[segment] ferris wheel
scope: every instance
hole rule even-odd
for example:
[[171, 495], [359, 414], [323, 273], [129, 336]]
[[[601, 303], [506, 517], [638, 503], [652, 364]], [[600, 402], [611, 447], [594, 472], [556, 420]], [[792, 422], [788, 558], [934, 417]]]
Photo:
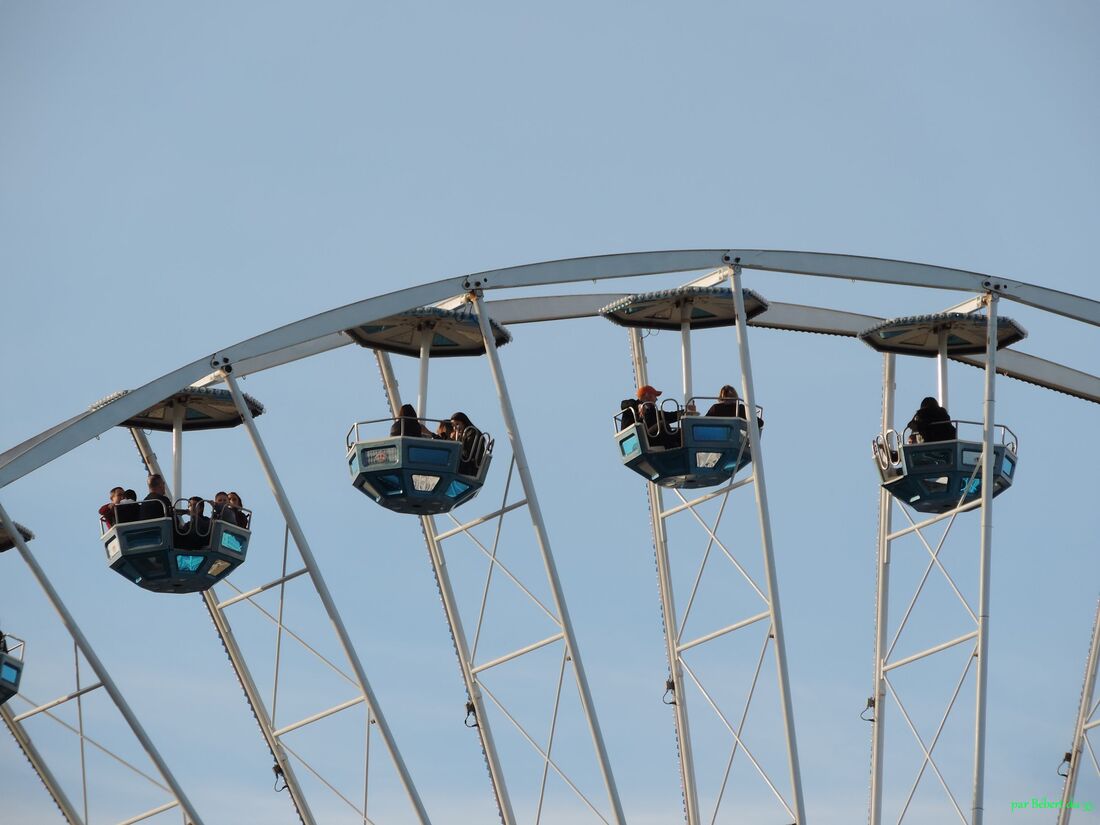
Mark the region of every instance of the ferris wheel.
[[[1014, 411], [995, 406], [998, 374], [1100, 404], [1100, 378], [1014, 349], [1028, 332], [1000, 311], [1006, 301], [1100, 327], [1100, 302], [1016, 281], [924, 264], [818, 253], [747, 250], [697, 250], [625, 254], [547, 262], [454, 277], [377, 296], [289, 324], [198, 359], [139, 388], [116, 394], [0, 455], [0, 489], [116, 427], [127, 429], [149, 482], [149, 496], [120, 497], [102, 510], [98, 539], [110, 570], [157, 597], [201, 600], [273, 762], [274, 781], [304, 825], [324, 822], [319, 800], [335, 798], [354, 822], [388, 821], [371, 805], [380, 786], [404, 798], [404, 822], [453, 821], [426, 805], [327, 579], [261, 431], [265, 405], [241, 390], [239, 379], [349, 346], [371, 361], [389, 416], [351, 422], [342, 445], [332, 440], [371, 518], [417, 520], [461, 676], [466, 720], [488, 774], [487, 793], [502, 823], [553, 822], [546, 797], [551, 784], [572, 796], [571, 821], [626, 823], [624, 806], [582, 655], [584, 635], [574, 625], [504, 367], [498, 354], [523, 325], [596, 317], [626, 329], [634, 389], [606, 419], [609, 460], [636, 491], [652, 540], [667, 672], [661, 673], [687, 825], [737, 820], [736, 809], [751, 794], [763, 821], [807, 822], [796, 722], [814, 714], [793, 698], [784, 614], [766, 477], [766, 400], [756, 396], [750, 347], [753, 327], [855, 338], [882, 354], [882, 417], [866, 458], [878, 495], [874, 651], [864, 720], [871, 722], [869, 822], [904, 821], [921, 782], [941, 788], [942, 821], [985, 822], [986, 718], [989, 669], [990, 584], [995, 500], [1010, 492], [1026, 449], [1013, 430]], [[111, 751], [84, 728], [83, 702], [104, 693], [117, 713], [112, 724], [135, 741], [152, 768], [113, 754], [153, 795], [120, 823], [175, 817], [196, 825], [204, 821], [30, 548], [34, 535], [0, 507], [0, 551], [15, 548], [61, 620], [72, 650], [47, 650], [35, 645], [35, 631], [7, 614], [0, 649], [0, 715], [66, 822], [90, 822], [85, 748]], [[255, 516], [236, 493], [188, 497], [183, 449], [213, 430], [243, 430], [281, 516], [282, 547], [257, 545]], [[889, 318], [767, 300], [765, 275], [747, 289], [745, 273], [774, 273], [966, 292], [969, 298], [933, 314]], [[445, 416], [429, 403], [432, 358], [484, 363], [492, 381], [501, 430], [464, 411]], [[1060, 824], [1071, 821], [1076, 783], [1099, 763], [1089, 734], [1097, 725], [1098, 623], [1093, 626], [1075, 727], [1068, 730]], [[965, 653], [939, 723], [930, 736], [916, 724], [898, 674], [920, 662]], [[951, 785], [940, 766], [943, 727], [967, 685], [974, 696], [970, 786]], [[915, 640], [908, 621], [933, 578], [944, 582], [965, 618], [953, 636]], [[907, 425], [894, 410], [898, 355], [927, 359], [936, 387]], [[40, 740], [26, 722], [50, 718], [76, 736], [80, 750], [80, 796], [51, 769], [53, 738]], [[696, 392], [693, 346], [705, 334], [709, 352], [722, 347], [738, 374], [712, 396]], [[648, 292], [509, 295], [509, 290], [664, 275], [663, 289]], [[950, 362], [980, 367], [984, 376], [981, 413], [948, 415]], [[355, 708], [363, 712], [358, 755], [335, 754], [312, 731]], [[655, 389], [648, 359], [655, 347], [669, 345], [655, 330], [678, 335], [680, 397]], [[21, 692], [23, 677], [48, 662], [59, 677], [61, 661], [72, 664], [72, 678], [45, 700]], [[977, 591], [969, 594], [942, 563], [947, 546], [973, 548], [979, 570]], [[274, 649], [260, 650], [239, 633], [237, 616], [245, 609], [275, 629]], [[288, 608], [306, 602], [326, 617], [328, 638], [315, 639], [293, 626]], [[923, 756], [916, 777], [903, 777], [891, 753], [907, 735]], [[289, 687], [292, 654], [296, 679], [332, 679], [343, 693], [333, 700]], [[915, 552], [925, 567], [914, 582], [899, 581], [890, 564], [897, 552]], [[705, 672], [735, 637], [748, 649], [716, 679]], [[397, 360], [416, 366], [415, 404], [402, 397]], [[171, 467], [162, 466], [148, 433], [171, 434]], [[479, 575], [455, 574], [460, 551], [480, 561]], [[724, 741], [722, 759], [699, 756], [697, 742]], [[254, 578], [260, 554], [277, 564], [277, 575]], [[537, 730], [524, 719], [534, 703], [548, 724]], [[56, 717], [58, 707], [77, 707], [77, 728]], [[488, 609], [501, 589], [510, 592], [509, 611]], [[749, 780], [730, 791], [734, 765], [745, 765]], [[353, 761], [357, 775], [351, 792], [344, 768]], [[902, 585], [906, 609], [890, 609]], [[883, 794], [891, 782], [909, 793]], [[504, 553], [510, 541], [527, 556]]]

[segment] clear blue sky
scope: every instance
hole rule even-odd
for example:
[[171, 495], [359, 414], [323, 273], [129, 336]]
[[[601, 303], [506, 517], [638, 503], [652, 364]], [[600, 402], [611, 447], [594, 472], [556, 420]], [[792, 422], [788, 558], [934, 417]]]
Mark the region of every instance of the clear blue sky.
[[[1098, 12], [1090, 3], [934, 3], [900, 9], [869, 3], [556, 4], [536, 11], [511, 4], [61, 3], [0, 3], [0, 307], [4, 320], [0, 450], [120, 389], [135, 387], [215, 349], [332, 306], [449, 275], [546, 259], [635, 250], [729, 246], [846, 252], [957, 266], [1100, 298], [1091, 269], [1098, 217]], [[768, 414], [765, 451], [808, 809], [813, 823], [847, 825], [865, 817], [870, 729], [858, 717], [871, 683], [876, 485], [866, 446], [879, 421], [879, 358], [855, 341], [763, 331], [751, 335], [758, 395]], [[517, 329], [503, 357], [630, 822], [674, 823], [680, 811], [671, 715], [659, 701], [666, 673], [643, 487], [616, 465], [608, 417], [632, 382], [624, 333], [597, 319]], [[436, 822], [490, 822], [493, 814], [483, 767], [461, 722], [463, 693], [416, 522], [384, 512], [352, 490], [342, 472], [343, 433], [352, 421], [384, 414], [382, 391], [369, 352], [349, 348], [247, 380], [244, 387], [269, 407], [259, 422]], [[104, 567], [94, 512], [114, 484], [140, 485], [142, 468], [120, 429], [3, 490], [4, 507], [39, 534], [33, 547], [209, 823], [291, 823], [289, 801], [270, 792], [269, 760], [198, 598], [158, 598], [130, 586]], [[1007, 817], [1011, 800], [1059, 793], [1055, 767], [1069, 743], [1100, 574], [1095, 534], [1096, 407], [1006, 379], [999, 383], [998, 417], [1021, 435], [1020, 479], [998, 503], [994, 563], [987, 809], [993, 822]], [[253, 586], [278, 571], [283, 529], [241, 431], [187, 438], [187, 489], [237, 488], [258, 514], [254, 554], [237, 583]], [[0, 621], [30, 643], [26, 691], [45, 700], [71, 658], [37, 589], [14, 553], [0, 557]], [[897, 316], [942, 309], [963, 296], [748, 273], [745, 285], [776, 299]], [[433, 414], [461, 409], [503, 436], [484, 360], [433, 365]], [[1100, 333], [1005, 303], [1032, 335], [1019, 348], [1096, 373]], [[19, 825], [59, 820], [10, 738], [0, 741], [0, 796]], [[969, 800], [969, 748], [971, 683], [940, 747], [961, 805]], [[735, 376], [732, 332], [699, 336], [697, 386], [717, 386]], [[346, 687], [286, 677], [285, 720], [346, 698]], [[952, 684], [914, 673], [908, 695], [928, 735]], [[920, 757], [894, 714], [892, 800], [905, 794]], [[948, 565], [965, 588], [975, 582], [977, 517], [963, 521]], [[935, 386], [931, 363], [904, 363], [899, 376], [899, 418]], [[953, 414], [980, 418], [980, 373], [957, 365], [952, 372]], [[327, 730], [339, 780], [354, 784], [356, 727], [340, 722]], [[674, 335], [649, 339], [653, 382], [671, 390], [679, 383]], [[932, 641], [959, 617], [940, 581], [923, 625]], [[92, 820], [125, 796], [119, 774], [99, 763]], [[770, 821], [776, 809], [748, 782], [725, 813]], [[750, 650], [734, 647], [710, 664], [736, 697]], [[77, 749], [42, 720], [31, 730], [59, 748], [62, 775], [75, 777]], [[939, 821], [943, 791], [926, 776], [913, 822]], [[464, 593], [477, 593], [476, 556], [457, 545], [451, 562]], [[698, 738], [708, 796], [725, 741]], [[384, 776], [376, 794], [383, 822], [408, 819]], [[274, 643], [262, 621], [241, 612], [241, 633], [261, 651]], [[324, 622], [305, 606], [294, 620], [326, 641]], [[515, 523], [516, 564], [529, 563], [530, 536]], [[561, 747], [586, 759], [584, 735], [574, 726]], [[677, 569], [688, 578], [701, 544], [694, 535]], [[340, 803], [323, 803], [323, 822], [345, 822]], [[400, 362], [402, 388], [414, 392], [412, 361]], [[774, 745], [765, 724], [753, 739], [766, 754]], [[755, 540], [746, 498], [741, 540]], [[906, 602], [912, 586], [900, 578], [894, 602]], [[490, 509], [494, 486], [468, 508]], [[1079, 790], [1100, 805], [1100, 781]]]

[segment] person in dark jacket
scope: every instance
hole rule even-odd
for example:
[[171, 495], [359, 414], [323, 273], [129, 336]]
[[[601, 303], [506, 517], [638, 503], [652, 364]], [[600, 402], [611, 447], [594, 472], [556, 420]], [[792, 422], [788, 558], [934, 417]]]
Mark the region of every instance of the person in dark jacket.
[[[740, 400], [736, 390], [732, 385], [724, 385], [719, 392], [719, 400], [708, 409], [706, 416], [735, 417], [747, 420], [747, 406]], [[763, 419], [757, 416], [758, 429], [762, 431], [764, 424]]]
[[153, 474], [148, 477], [148, 482], [149, 494], [145, 497], [144, 501], [161, 501], [164, 505], [164, 515], [172, 515], [173, 511], [173, 501], [168, 497], [166, 483], [162, 475], [158, 474]]
[[957, 432], [946, 409], [939, 404], [935, 397], [925, 397], [908, 425], [919, 442], [932, 442], [952, 440], [957, 439]]
[[457, 441], [462, 445], [458, 470], [460, 474], [471, 475], [477, 475], [481, 459], [479, 447], [482, 434], [474, 425], [466, 414], [460, 411], [453, 414], [450, 419], [452, 439]]
[[668, 426], [676, 423], [679, 418], [679, 412], [658, 410], [657, 399], [663, 393], [650, 385], [644, 385], [637, 390], [635, 399], [626, 399], [621, 404], [623, 428], [636, 424], [640, 419], [644, 423], [650, 444], [667, 448], [679, 447], [681, 443], [679, 432], [669, 432]]
[[432, 437], [432, 433], [421, 424], [414, 407], [410, 404], [403, 404], [400, 409], [397, 418], [391, 427], [390, 436]]

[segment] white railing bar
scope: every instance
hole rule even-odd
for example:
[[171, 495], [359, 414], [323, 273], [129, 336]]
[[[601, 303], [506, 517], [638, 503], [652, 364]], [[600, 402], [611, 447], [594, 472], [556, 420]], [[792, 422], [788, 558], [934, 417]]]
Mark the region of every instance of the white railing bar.
[[569, 778], [557, 764], [534, 740], [523, 727], [507, 710], [503, 705], [488, 688], [482, 685], [482, 690], [513, 725], [521, 735], [543, 758], [555, 771], [559, 776], [605, 825], [611, 825], [608, 821], [587, 797]]
[[90, 685], [41, 705], [14, 717], [13, 721], [17, 722], [21, 722], [26, 719], [75, 699], [102, 687], [102, 683], [98, 682]]
[[882, 669], [884, 673], [894, 669], [911, 663], [942, 651], [977, 637], [977, 629], [968, 633], [920, 652], [888, 664], [884, 664]]
[[761, 613], [707, 634], [688, 642], [677, 646], [677, 652], [681, 653], [686, 650], [748, 626], [762, 620], [770, 617], [770, 611], [763, 611]]
[[365, 701], [365, 697], [361, 695], [357, 697], [334, 706], [328, 709], [317, 713], [274, 731], [272, 735], [277, 738], [295, 730], [359, 704]]
[[665, 519], [684, 510], [730, 492], [754, 481], [755, 475], [750, 476], [700, 496], [690, 501], [682, 498], [683, 503], [663, 511], [660, 514], [660, 518]]
[[[742, 734], [747, 717], [766, 653], [768, 643], [770, 639], [770, 634], [765, 636], [760, 654], [746, 700], [741, 719], [738, 728], [738, 737]], [[738, 739], [735, 740], [723, 777], [722, 783], [718, 792], [712, 816], [709, 825], [715, 825], [734, 759], [739, 746]]]
[[367, 825], [377, 825], [369, 817], [329, 782], [303, 758], [295, 751], [285, 743], [281, 743], [284, 750], [293, 756], [313, 775], [335, 795], [351, 808], [363, 821]]
[[131, 825], [146, 820], [166, 811], [170, 810], [179, 806], [178, 801], [174, 800], [158, 807], [118, 823], [118, 825]]
[[455, 527], [441, 533], [437, 537], [437, 541], [442, 541], [512, 511], [527, 505], [527, 500], [525, 498], [490, 513], [477, 518], [469, 522], [459, 524]]
[[[938, 558], [938, 553], [934, 553], [928, 542], [925, 538], [922, 531], [917, 530], [916, 535], [929, 554], [933, 562], [939, 569], [944, 576], [953, 591], [974, 622], [978, 624], [978, 618], [956, 584], [954, 580]], [[913, 520], [910, 514], [906, 508], [902, 508], [905, 516], [912, 524]]]
[[308, 573], [306, 567], [291, 573], [280, 577], [270, 582], [247, 591], [243, 591], [239, 595], [226, 600], [217, 604], [217, 608], [221, 610], [241, 601], [247, 600], [256, 595], [283, 584]]
[[967, 825], [967, 820], [940, 771], [916, 729], [907, 711], [902, 703], [889, 679], [884, 674], [883, 679], [891, 695], [894, 699], [906, 723], [914, 737], [917, 741], [928, 763], [932, 768], [949, 798], [962, 824]]
[[[173, 793], [169, 787], [125, 760], [92, 738], [81, 734], [77, 729], [47, 710], [43, 714], [100, 751], [167, 793]], [[24, 695], [20, 694], [18, 697], [31, 704], [35, 704]]]
[[[936, 745], [968, 673], [975, 657], [971, 656], [967, 658], [965, 666], [933, 737], [929, 746], [929, 755], [933, 751]], [[900, 823], [908, 809], [919, 785], [927, 765], [927, 760], [924, 760], [900, 814], [898, 822]]]
[[[710, 528], [695, 510], [694, 506], [689, 506], [687, 509], [723, 552], [726, 556], [765, 603], [768, 604], [768, 599], [741, 565]], [[673, 490], [682, 501], [686, 501], [678, 489]]]
[[[684, 631], [698, 591], [705, 568], [714, 545], [714, 539], [708, 538], [707, 546], [702, 558], [687, 602], [677, 628], [676, 643], [680, 643]], [[716, 516], [713, 529], [716, 532], [723, 516], [729, 498], [728, 493], [723, 499]]]
[[888, 534], [886, 538], [888, 541], [892, 541], [916, 530], [920, 530], [939, 522], [957, 515], [980, 507], [980, 499], [963, 505], [945, 513], [940, 514], [910, 526]]
[[478, 674], [504, 663], [551, 644], [564, 638], [564, 632], [559, 632], [540, 641], [531, 644], [498, 658], [475, 667], [470, 670], [474, 674]]
[[747, 757], [789, 815], [797, 820], [797, 817], [741, 738], [730, 723], [715, 701], [689, 666], [681, 660], [681, 664], [705, 699], [719, 717], [736, 742], [745, 753]]
[[[359, 688], [357, 681], [346, 673], [338, 666], [314, 648], [300, 636], [285, 625], [279, 623], [276, 617], [250, 597], [247, 600], [268, 619], [311, 653], [354, 687]], [[225, 584], [239, 592], [243, 592], [231, 582], [224, 579]]]

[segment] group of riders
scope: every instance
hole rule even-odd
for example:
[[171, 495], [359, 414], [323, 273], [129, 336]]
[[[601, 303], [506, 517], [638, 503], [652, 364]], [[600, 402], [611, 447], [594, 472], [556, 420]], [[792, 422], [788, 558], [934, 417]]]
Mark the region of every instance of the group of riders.
[[[245, 510], [239, 493], [219, 491], [208, 501], [198, 496], [189, 497], [186, 508], [177, 509], [168, 494], [165, 480], [161, 474], [150, 474], [147, 481], [149, 491], [141, 503], [146, 509], [124, 507], [138, 504], [135, 490], [118, 487], [112, 488], [109, 495], [110, 501], [99, 508], [99, 515], [109, 529], [119, 522], [134, 521], [147, 518], [162, 518], [172, 514], [175, 519], [178, 532], [193, 532], [203, 536], [209, 534], [211, 521], [222, 520], [240, 527], [249, 528], [250, 514]], [[206, 512], [206, 504], [211, 504], [209, 516]], [[145, 502], [161, 505], [150, 508]]]

